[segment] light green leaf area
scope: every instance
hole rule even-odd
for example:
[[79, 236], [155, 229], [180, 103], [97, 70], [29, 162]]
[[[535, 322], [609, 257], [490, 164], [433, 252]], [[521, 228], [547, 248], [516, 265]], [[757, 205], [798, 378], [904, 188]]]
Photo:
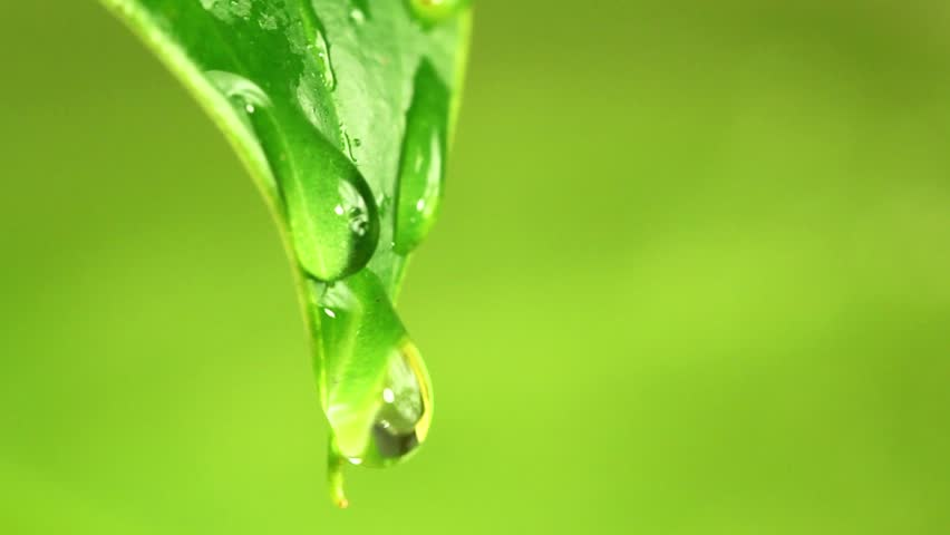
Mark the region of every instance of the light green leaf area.
[[192, 93], [220, 127], [252, 175], [272, 209], [294, 265], [306, 319], [312, 337], [322, 402], [332, 429], [330, 469], [331, 490], [336, 501], [343, 506], [341, 466], [346, 462], [368, 466], [387, 466], [408, 457], [424, 439], [433, 413], [431, 388], [425, 366], [393, 308], [409, 254], [422, 242], [438, 215], [443, 190], [445, 162], [463, 74], [470, 17], [467, 2], [335, 0], [101, 0], [131, 27]]

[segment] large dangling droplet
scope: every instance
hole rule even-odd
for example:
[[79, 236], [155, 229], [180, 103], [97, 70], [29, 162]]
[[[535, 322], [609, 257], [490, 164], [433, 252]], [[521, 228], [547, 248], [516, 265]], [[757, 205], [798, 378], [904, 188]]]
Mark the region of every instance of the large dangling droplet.
[[331, 451], [338, 461], [331, 463], [331, 492], [342, 500], [342, 464], [349, 464], [372, 467], [390, 466], [408, 458], [426, 439], [431, 422], [433, 402], [431, 383], [422, 358], [408, 336], [377, 277], [367, 269], [331, 284], [313, 284], [313, 304], [317, 309], [315, 331], [319, 333], [322, 368], [320, 372], [324, 406], [332, 432]]

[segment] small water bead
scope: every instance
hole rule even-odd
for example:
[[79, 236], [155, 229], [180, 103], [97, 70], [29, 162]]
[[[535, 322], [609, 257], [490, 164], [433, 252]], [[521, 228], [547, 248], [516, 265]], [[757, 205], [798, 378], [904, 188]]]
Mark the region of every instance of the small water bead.
[[447, 123], [449, 112], [449, 91], [429, 62], [424, 60], [419, 67], [415, 78], [413, 99], [406, 116], [406, 130], [403, 142], [397, 191], [394, 249], [401, 254], [407, 254], [423, 241], [437, 218], [443, 190], [445, 158], [447, 139]]
[[469, 0], [406, 0], [409, 8], [413, 15], [422, 23], [427, 26], [436, 24], [448, 19], [469, 4]]

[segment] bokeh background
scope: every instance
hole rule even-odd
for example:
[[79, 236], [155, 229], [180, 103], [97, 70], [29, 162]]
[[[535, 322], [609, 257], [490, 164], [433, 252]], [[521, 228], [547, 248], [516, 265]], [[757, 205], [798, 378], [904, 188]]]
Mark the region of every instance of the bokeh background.
[[4, 3], [0, 132], [3, 176], [0, 214], [0, 534], [245, 534], [358, 533], [942, 534], [950, 526], [950, 3], [805, 0], [572, 2], [479, 0], [471, 65], [442, 219], [412, 264], [400, 308], [429, 365], [439, 399], [430, 440], [414, 460], [391, 471], [349, 470], [351, 511], [333, 510], [324, 491], [326, 436], [291, 276], [264, 204], [218, 132], [181, 88], [126, 30], [93, 1]]

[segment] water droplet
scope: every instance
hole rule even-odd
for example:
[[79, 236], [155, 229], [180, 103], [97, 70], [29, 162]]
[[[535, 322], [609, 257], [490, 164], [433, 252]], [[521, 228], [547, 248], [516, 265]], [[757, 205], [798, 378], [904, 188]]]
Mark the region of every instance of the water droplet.
[[266, 108], [271, 106], [271, 101], [268, 95], [255, 83], [239, 75], [222, 71], [207, 71], [205, 75], [211, 83], [215, 86], [240, 109], [242, 109], [249, 114], [253, 114], [258, 108]]
[[364, 458], [375, 465], [384, 465], [406, 456], [418, 447], [426, 438], [431, 420], [431, 412], [428, 379], [414, 345], [407, 341], [400, 351], [392, 357], [379, 404], [372, 427], [372, 437], [368, 450], [364, 454]]
[[469, 0], [406, 0], [409, 8], [418, 21], [427, 26], [436, 24], [449, 18], [469, 3]]
[[368, 0], [351, 0], [352, 8], [350, 11], [350, 18], [356, 25], [362, 25], [369, 17], [370, 12], [369, 9]]
[[423, 241], [437, 217], [443, 190], [445, 153], [447, 140], [446, 132], [449, 107], [449, 91], [429, 62], [423, 61], [416, 73], [413, 99], [406, 116], [406, 131], [403, 141], [399, 179], [397, 186], [396, 219], [394, 241], [394, 249], [401, 254], [407, 254]]
[[[298, 260], [305, 271], [319, 280], [333, 281], [351, 274], [363, 267], [370, 259], [378, 241], [379, 227], [377, 211], [372, 193], [362, 176], [353, 164], [321, 136], [316, 135], [313, 143], [323, 145], [319, 150], [306, 151], [307, 162], [296, 161], [278, 176], [286, 205], [292, 240]], [[298, 169], [307, 169], [310, 174], [303, 176], [299, 174]]]
[[330, 47], [324, 35], [324, 31], [319, 27], [316, 31], [315, 39], [313, 43], [313, 48], [320, 67], [320, 73], [326, 88], [332, 91], [336, 88], [336, 76], [332, 64], [330, 53]]
[[334, 434], [334, 446], [339, 455], [351, 462], [356, 458], [362, 465], [374, 467], [391, 465], [410, 455], [426, 438], [431, 421], [432, 411], [431, 384], [423, 362], [416, 348], [409, 339], [377, 277], [366, 269], [329, 287], [322, 298], [324, 307], [333, 307], [337, 318], [330, 324], [322, 323], [320, 328], [328, 384], [326, 412]]

